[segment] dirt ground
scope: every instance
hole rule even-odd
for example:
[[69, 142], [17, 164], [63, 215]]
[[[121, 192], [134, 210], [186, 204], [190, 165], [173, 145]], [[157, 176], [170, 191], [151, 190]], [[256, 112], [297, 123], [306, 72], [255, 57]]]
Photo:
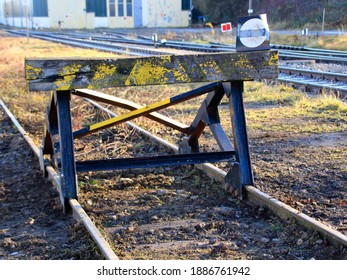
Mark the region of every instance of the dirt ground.
[[283, 135], [255, 139], [253, 148], [254, 164], [257, 171], [256, 175], [257, 187], [287, 204], [318, 220], [331, 226], [344, 234], [347, 234], [347, 192], [346, 194], [347, 182], [346, 164], [347, 154], [347, 132], [336, 132], [314, 135], [304, 134], [294, 137], [289, 138]]
[[0, 206], [0, 259], [28, 259], [32, 260], [57, 259], [102, 259], [101, 255], [82, 225], [77, 224], [72, 217], [63, 214], [58, 204], [59, 199], [51, 184], [43, 177], [36, 158], [25, 141], [14, 127], [11, 121], [1, 108], [0, 113]]

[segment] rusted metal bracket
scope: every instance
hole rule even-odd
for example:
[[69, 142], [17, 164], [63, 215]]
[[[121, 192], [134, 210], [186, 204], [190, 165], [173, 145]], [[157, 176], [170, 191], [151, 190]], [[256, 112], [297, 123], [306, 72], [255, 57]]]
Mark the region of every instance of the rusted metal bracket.
[[[203, 102], [194, 120], [189, 128], [189, 136], [186, 141], [181, 144], [181, 151], [186, 150], [184, 151], [199, 152], [198, 140], [206, 126], [208, 126], [214, 123], [220, 123], [218, 110], [218, 106], [220, 102], [224, 95], [224, 91], [222, 85], [213, 90], [215, 91], [209, 93], [206, 98]], [[188, 149], [187, 145], [190, 147]]]
[[243, 195], [241, 179], [240, 172], [240, 167], [239, 163], [236, 162], [232, 163], [231, 167], [224, 179], [224, 190], [230, 193], [234, 196], [238, 197], [243, 200]]

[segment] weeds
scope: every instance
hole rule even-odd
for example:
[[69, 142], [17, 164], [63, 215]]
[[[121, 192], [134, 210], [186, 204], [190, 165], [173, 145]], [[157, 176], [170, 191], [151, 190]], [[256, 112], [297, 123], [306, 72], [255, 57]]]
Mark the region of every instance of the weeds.
[[296, 105], [297, 107], [310, 112], [318, 114], [331, 113], [335, 113], [341, 115], [341, 117], [346, 116], [347, 116], [347, 104], [343, 102], [339, 99], [334, 96], [326, 94], [324, 94], [317, 97], [313, 97], [303, 96], [300, 100]]
[[[302, 133], [320, 133], [344, 131], [347, 127], [347, 105], [340, 99], [332, 95], [324, 94], [311, 96], [283, 85], [279, 85], [270, 87], [262, 83], [253, 83], [246, 83], [245, 92], [245, 103], [249, 108], [247, 112], [248, 128], [260, 131], [269, 131], [285, 133], [285, 132]], [[272, 107], [264, 106], [265, 105], [273, 105]], [[252, 105], [254, 102], [256, 106]]]
[[347, 35], [327, 36], [323, 37], [319, 36], [309, 36], [291, 35], [287, 35], [271, 34], [271, 43], [275, 44], [300, 46], [314, 48], [332, 49], [336, 50], [347, 51]]
[[282, 228], [281, 224], [270, 224], [270, 228], [273, 232], [278, 233], [282, 232], [283, 228]]
[[263, 104], [268, 104], [275, 105], [273, 104], [289, 105], [293, 105], [300, 100], [303, 96], [303, 94], [297, 91], [290, 87], [283, 85], [278, 85], [274, 91], [274, 86], [269, 86], [263, 83], [257, 82], [247, 82], [245, 88], [245, 102], [255, 102]]

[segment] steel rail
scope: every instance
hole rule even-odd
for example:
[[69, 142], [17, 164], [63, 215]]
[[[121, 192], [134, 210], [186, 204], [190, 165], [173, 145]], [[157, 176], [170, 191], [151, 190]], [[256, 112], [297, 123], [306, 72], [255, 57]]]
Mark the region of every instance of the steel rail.
[[[95, 49], [108, 52], [124, 54], [138, 56], [145, 56], [162, 55], [173, 54], [172, 52], [164, 51], [160, 51], [152, 48], [150, 49], [146, 49], [138, 47], [131, 46], [126, 46], [118, 44], [113, 44], [106, 42], [101, 43], [96, 41], [84, 40], [69, 38], [65, 38], [49, 36], [44, 35], [40, 34], [30, 34], [31, 37], [35, 38], [54, 42], [81, 48]], [[11, 30], [10, 33], [19, 34], [25, 35], [24, 32], [14, 31]]]
[[[186, 42], [170, 40], [168, 42], [167, 40], [163, 41], [159, 40], [156, 44], [158, 46], [169, 48], [186, 50], [204, 52], [235, 52], [235, 46], [231, 45], [221, 46], [213, 43], [207, 44], [201, 44], [190, 42]], [[140, 38], [128, 38], [124, 35], [120, 36], [116, 36], [111, 33], [105, 35], [85, 34], [74, 34], [68, 33], [67, 36], [69, 36], [82, 39], [95, 40], [120, 43], [139, 44], [141, 45], [154, 46], [154, 42], [151, 38], [143, 36], [139, 39]]]
[[338, 95], [337, 96], [343, 99], [347, 96], [347, 85], [337, 85], [332, 82], [322, 80], [322, 81], [317, 80], [317, 79], [305, 77], [306, 76], [300, 77], [294, 77], [291, 75], [287, 75], [282, 73], [278, 78], [277, 80], [284, 83], [288, 84], [292, 84], [307, 89], [315, 89], [319, 91], [326, 89], [330, 91], [334, 92]]
[[[347, 236], [336, 230], [320, 222], [301, 212], [282, 202], [259, 190], [252, 186], [244, 186], [247, 200], [252, 204], [265, 207], [271, 209], [273, 213], [282, 218], [293, 219], [305, 227], [318, 232], [331, 241], [333, 245], [347, 247]], [[148, 131], [139, 127], [131, 122], [126, 122], [131, 128], [152, 140], [153, 140], [176, 153], [178, 153], [178, 146], [175, 145], [159, 137], [152, 134]], [[227, 173], [220, 169], [209, 163], [195, 165], [196, 167], [204, 172], [210, 177], [220, 182], [224, 182], [224, 178]], [[105, 112], [114, 117], [118, 115], [96, 102], [88, 99], [84, 99], [97, 108]]]
[[279, 68], [279, 72], [282, 73], [290, 74], [291, 75], [295, 75], [308, 76], [312, 78], [317, 77], [317, 78], [326, 79], [332, 80], [338, 82], [347, 82], [347, 74], [338, 73], [334, 72], [318, 71], [307, 69], [303, 69], [292, 67], [280, 66]]
[[[323, 62], [345, 64], [347, 64], [347, 53], [343, 51], [311, 48], [296, 46], [292, 46], [271, 44], [270, 47], [273, 49], [279, 50], [280, 59], [314, 59]], [[63, 40], [80, 39], [95, 43], [98, 41], [106, 41], [112, 43], [118, 43], [141, 44], [149, 46], [154, 46], [153, 42], [150, 37], [142, 36], [138, 36], [139, 39], [127, 38], [125, 33], [120, 36], [109, 32], [102, 35], [91, 33], [73, 33], [69, 32], [65, 33], [51, 33], [39, 31], [30, 31], [29, 36], [45, 36]], [[235, 51], [235, 45], [231, 44], [218, 43], [200, 44], [196, 43], [170, 40], [163, 43], [160, 41], [157, 42], [157, 46], [164, 46], [168, 48], [182, 49], [187, 50], [203, 52], [231, 52]], [[6, 31], [15, 34], [27, 35], [25, 31], [17, 31], [10, 29], [6, 29]]]
[[[75, 37], [73, 38], [68, 38], [61, 35], [41, 32], [32, 32], [31, 36], [37, 38], [51, 41], [70, 45], [76, 47], [80, 47], [94, 49], [116, 53], [126, 54], [132, 56], [163, 55], [172, 54], [171, 52], [163, 51], [151, 48], [152, 49], [145, 49], [138, 47], [121, 45], [123, 38], [115, 38], [119, 44], [115, 44], [108, 42], [98, 42], [97, 39], [105, 39], [110, 41], [114, 40], [109, 37], [103, 37], [99, 35], [79, 34], [72, 34], [68, 33], [67, 36]], [[301, 74], [309, 75], [311, 79], [300, 77], [296, 77], [290, 74], [298, 71], [293, 68], [279, 66], [279, 76], [278, 81], [288, 84], [292, 84], [307, 89], [313, 89], [321, 91], [324, 88], [330, 91], [336, 92], [338, 96], [344, 98], [347, 94], [347, 86], [344, 84], [337, 84], [334, 82], [342, 82], [346, 81], [346, 75], [342, 74], [307, 70], [300, 70]], [[222, 52], [231, 51], [231, 49], [227, 49], [225, 45], [221, 48], [215, 48], [208, 46], [205, 49], [204, 45], [186, 42], [170, 41], [171, 42], [164, 45], [167, 47], [191, 50], [203, 52]], [[305, 56], [312, 50], [303, 47], [277, 46], [278, 49], [285, 49], [291, 48], [296, 52], [300, 51], [302, 52], [296, 55], [291, 55], [286, 49], [288, 56], [294, 59], [325, 59], [320, 56]], [[149, 39], [145, 44], [146, 39], [134, 40], [136, 39], [126, 39], [126, 42], [149, 45], [152, 44]], [[329, 56], [324, 56], [330, 61], [336, 61], [337, 58], [340, 62], [346, 60], [347, 65], [347, 59], [343, 57], [339, 58]], [[330, 79], [332, 81], [321, 81], [312, 78], [317, 77], [322, 78], [322, 73], [324, 78]], [[24, 34], [23, 32], [10, 30], [9, 32], [16, 34]], [[341, 55], [345, 52], [335, 51], [330, 53], [338, 53], [336, 54]], [[280, 50], [280, 59], [285, 54]], [[82, 38], [84, 39], [77, 39], [75, 38]]]
[[[77, 40], [84, 40], [90, 42], [102, 44], [105, 42], [115, 44], [113, 43], [128, 44], [143, 45], [151, 47], [154, 47], [154, 42], [150, 39], [135, 39], [123, 37], [114, 37], [97, 35], [91, 34], [68, 34], [64, 36], [60, 35], [41, 33], [32, 33], [32, 37], [39, 36], [45, 36], [53, 38], [60, 40], [70, 39]], [[160, 41], [156, 42], [156, 46], [175, 49], [185, 50], [199, 52], [215, 53], [216, 52], [234, 52], [236, 48], [228, 47], [218, 47], [214, 45], [210, 44], [200, 44], [188, 42], [172, 41], [171, 40], [164, 42]], [[158, 53], [162, 51], [157, 50]]]
[[342, 73], [326, 72], [317, 71], [306, 69], [302, 69], [291, 67], [285, 67], [281, 66], [279, 69], [279, 76], [277, 80], [284, 83], [289, 84], [293, 84], [297, 86], [302, 87], [309, 89], [313, 89], [318, 90], [326, 89], [337, 93], [339, 97], [344, 98], [347, 96], [347, 75]]
[[334, 57], [329, 55], [325, 55], [313, 53], [295, 51], [279, 50], [279, 58], [283, 60], [286, 60], [291, 59], [289, 60], [297, 59], [311, 59], [319, 62], [330, 63], [343, 64], [347, 64], [347, 58], [345, 57]]
[[115, 44], [107, 42], [100, 42], [88, 40], [75, 39], [69, 38], [58, 38], [60, 37], [52, 38], [54, 37], [48, 38], [41, 35], [30, 35], [35, 38], [52, 41], [69, 45], [74, 46], [100, 50], [112, 52], [125, 54], [132, 55], [142, 55], [140, 56], [149, 55], [147, 56], [158, 55], [173, 54], [172, 52], [164, 51], [160, 51], [152, 48], [148, 49], [132, 46], [127, 46], [119, 44]]
[[312, 48], [296, 46], [282, 45], [271, 44], [270, 46], [272, 49], [283, 50], [291, 50], [304, 52], [313, 54], [314, 53], [319, 54], [317, 53], [331, 56], [343, 57], [347, 58], [347, 52], [345, 51], [322, 49]]
[[[79, 203], [76, 199], [69, 199], [69, 204], [71, 207], [73, 216], [77, 222], [82, 222], [85, 227], [93, 239], [96, 243], [102, 253], [107, 260], [119, 260], [118, 256], [114, 253], [111, 247], [105, 239]], [[11, 120], [18, 130], [38, 159], [40, 158], [40, 151], [39, 149], [29, 135], [24, 129], [2, 100], [0, 98], [0, 105]], [[48, 178], [54, 186], [61, 194], [61, 186], [60, 177], [52, 166], [47, 165], [45, 168], [48, 174]]]

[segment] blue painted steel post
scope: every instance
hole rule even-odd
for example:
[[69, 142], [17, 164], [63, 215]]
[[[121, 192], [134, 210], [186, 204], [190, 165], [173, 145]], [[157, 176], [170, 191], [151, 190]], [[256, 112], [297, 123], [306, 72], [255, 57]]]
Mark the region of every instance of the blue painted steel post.
[[240, 180], [241, 186], [254, 184], [253, 174], [251, 164], [249, 148], [245, 114], [243, 100], [243, 81], [234, 81], [232, 82], [223, 84], [226, 93], [229, 100], [229, 105], [231, 117], [234, 142], [234, 146], [236, 154], [236, 159], [239, 163], [240, 176]]
[[61, 159], [61, 181], [62, 193], [64, 200], [64, 213], [69, 209], [68, 199], [73, 198], [77, 198], [78, 191], [77, 190], [77, 185], [76, 170], [74, 156], [73, 137], [72, 130], [72, 126], [70, 105], [70, 101], [71, 95], [70, 91], [56, 91], [55, 94], [55, 99], [57, 103], [58, 120], [59, 130], [60, 147]]

